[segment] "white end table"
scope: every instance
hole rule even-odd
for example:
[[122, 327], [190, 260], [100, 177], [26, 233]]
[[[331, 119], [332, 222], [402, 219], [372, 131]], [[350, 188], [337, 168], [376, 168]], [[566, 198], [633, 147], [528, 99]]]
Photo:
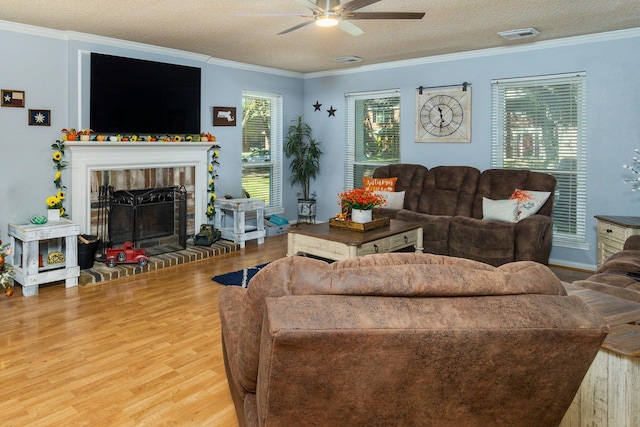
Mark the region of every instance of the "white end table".
[[[78, 278], [80, 274], [80, 268], [77, 261], [77, 238], [80, 226], [66, 219], [48, 222], [42, 225], [26, 224], [17, 225], [13, 224], [8, 224], [8, 233], [14, 253], [10, 256], [8, 262], [14, 266], [15, 280], [22, 285], [22, 292], [24, 297], [38, 295], [38, 284], [65, 280], [65, 287], [73, 287], [78, 285]], [[64, 262], [48, 264], [47, 259], [48, 254], [54, 251], [63, 252]], [[38, 261], [42, 255], [42, 264]]]
[[[216, 229], [220, 230], [222, 238], [239, 244], [243, 249], [247, 240], [257, 239], [258, 244], [263, 244], [265, 235], [264, 224], [264, 213], [265, 203], [263, 199], [241, 198], [239, 199], [228, 199], [218, 200], [214, 202], [214, 207], [219, 210], [232, 212], [233, 218], [233, 228], [221, 226], [222, 215], [219, 214], [215, 215], [214, 225]], [[254, 228], [246, 225], [246, 212], [256, 212], [256, 222], [257, 226]]]

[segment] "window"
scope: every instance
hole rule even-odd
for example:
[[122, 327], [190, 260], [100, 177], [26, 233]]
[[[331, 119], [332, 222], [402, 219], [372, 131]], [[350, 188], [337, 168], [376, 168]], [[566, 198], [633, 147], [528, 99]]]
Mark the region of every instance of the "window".
[[377, 167], [388, 164], [400, 162], [400, 94], [399, 90], [346, 94], [346, 107], [347, 113], [346, 136], [345, 188], [350, 189], [363, 186], [362, 176], [370, 176]]
[[552, 174], [557, 180], [553, 215], [554, 223], [554, 245], [588, 250], [586, 238], [586, 75], [582, 72], [573, 74], [515, 79], [497, 80], [492, 82], [492, 167], [509, 168], [524, 168]]
[[268, 211], [274, 212], [282, 208], [282, 147], [283, 141], [282, 128], [282, 100], [280, 95], [264, 94], [244, 91], [242, 102], [242, 189], [245, 197], [264, 199]]

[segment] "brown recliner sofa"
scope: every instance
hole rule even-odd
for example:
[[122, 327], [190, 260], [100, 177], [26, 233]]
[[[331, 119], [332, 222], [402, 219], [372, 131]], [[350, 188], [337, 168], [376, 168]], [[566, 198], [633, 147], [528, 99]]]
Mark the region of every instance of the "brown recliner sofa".
[[626, 240], [622, 251], [615, 253], [602, 264], [595, 274], [584, 280], [580, 280], [573, 282], [573, 284], [629, 300], [640, 304], [640, 235], [632, 235]]
[[329, 264], [315, 259], [293, 256], [277, 260], [260, 271], [249, 283], [248, 289], [230, 286], [221, 289], [218, 297], [226, 371], [240, 426], [558, 426], [608, 331], [602, 319], [578, 297], [567, 296], [563, 285], [547, 267], [535, 262], [517, 262], [495, 267], [470, 260], [427, 254], [393, 253], [353, 258]]
[[[403, 209], [380, 208], [377, 214], [401, 220], [417, 222], [423, 224], [424, 252], [472, 259], [496, 266], [509, 262], [528, 260], [548, 264], [552, 244], [553, 228], [552, 216], [556, 178], [549, 174], [526, 170], [492, 169], [483, 171], [467, 166], [439, 166], [428, 169], [424, 166], [413, 164], [393, 164], [377, 168], [372, 175], [376, 178], [386, 178], [397, 177], [396, 191], [405, 191], [404, 205]], [[483, 220], [483, 198], [498, 200], [508, 199], [516, 189], [550, 192], [550, 196], [537, 213], [517, 222], [500, 222]]]

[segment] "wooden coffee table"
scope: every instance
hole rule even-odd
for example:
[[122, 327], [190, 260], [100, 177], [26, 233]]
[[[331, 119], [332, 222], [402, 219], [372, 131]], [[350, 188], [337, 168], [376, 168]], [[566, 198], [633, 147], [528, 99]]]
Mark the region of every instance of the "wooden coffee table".
[[307, 254], [334, 260], [341, 260], [357, 256], [379, 253], [386, 253], [407, 247], [414, 246], [417, 253], [422, 253], [423, 247], [423, 230], [421, 225], [417, 223], [391, 219], [389, 226], [365, 232], [353, 231], [331, 226], [327, 222], [288, 230], [288, 246], [287, 255]]

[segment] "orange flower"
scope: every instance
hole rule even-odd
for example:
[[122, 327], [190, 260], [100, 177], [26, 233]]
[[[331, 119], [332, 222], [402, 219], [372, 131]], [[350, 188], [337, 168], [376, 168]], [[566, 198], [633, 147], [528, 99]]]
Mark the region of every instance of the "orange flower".
[[380, 195], [366, 190], [363, 188], [356, 188], [339, 194], [339, 205], [342, 207], [349, 207], [353, 209], [370, 210], [376, 207], [386, 205], [386, 199]]

